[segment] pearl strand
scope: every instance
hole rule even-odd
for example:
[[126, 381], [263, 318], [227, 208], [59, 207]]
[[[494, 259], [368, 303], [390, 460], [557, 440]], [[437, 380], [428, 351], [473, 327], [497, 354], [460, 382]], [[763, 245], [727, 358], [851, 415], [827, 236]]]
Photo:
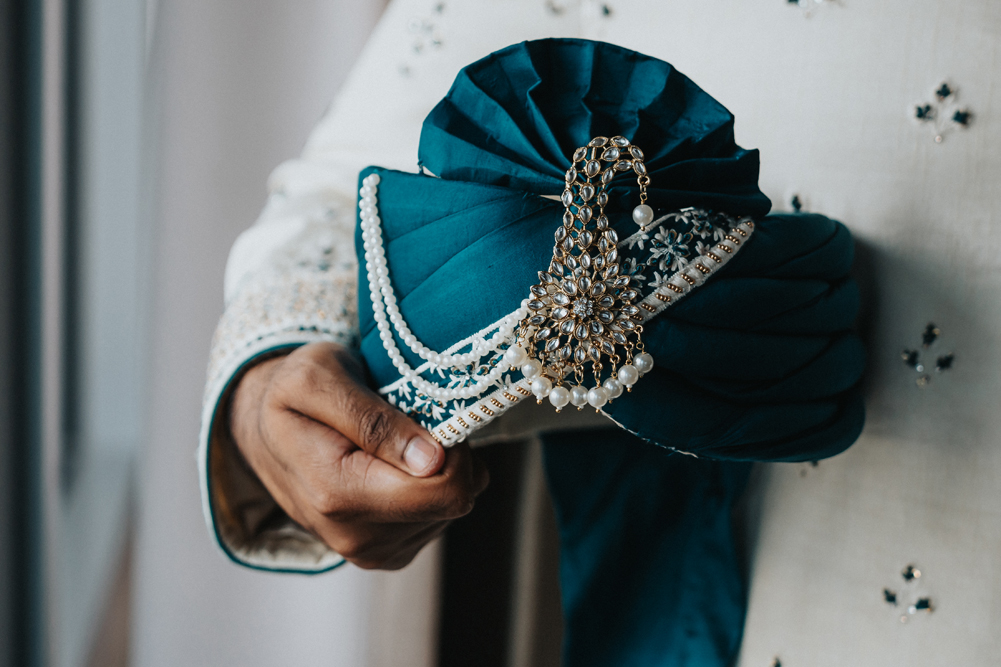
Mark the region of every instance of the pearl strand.
[[[498, 331], [487, 341], [476, 341], [469, 352], [456, 354], [444, 354], [433, 351], [422, 344], [411, 332], [398, 308], [396, 298], [390, 283], [386, 280], [380, 283], [380, 289], [391, 321], [402, 339], [415, 354], [437, 367], [451, 367], [467, 365], [480, 359], [488, 353], [497, 351], [501, 345], [509, 341], [517, 324], [527, 313], [527, 298], [518, 310], [502, 319], [498, 325]], [[375, 182], [363, 186], [361, 193], [363, 230], [371, 233], [366, 237], [363, 233], [363, 239], [377, 241], [381, 251], [381, 230], [378, 226], [378, 217]], [[367, 261], [377, 260], [379, 264], [376, 270], [377, 278], [388, 278], [388, 271], [383, 252], [376, 253], [375, 249], [367, 249], [365, 255]]]
[[457, 354], [442, 354], [425, 347], [412, 333], [399, 310], [389, 277], [388, 266], [382, 242], [382, 235], [377, 206], [377, 186], [380, 180], [379, 174], [371, 174], [363, 180], [363, 186], [360, 191], [360, 208], [366, 264], [374, 315], [381, 339], [391, 361], [404, 378], [425, 394], [441, 400], [475, 397], [497, 382], [510, 365], [503, 357], [499, 363], [478, 381], [465, 387], [447, 388], [425, 380], [407, 364], [394, 339], [390, 323], [410, 349], [421, 358], [437, 367], [465, 366], [496, 350], [512, 337], [515, 325], [527, 315], [527, 299], [518, 310], [501, 320], [497, 332], [487, 341], [477, 342], [469, 352]]

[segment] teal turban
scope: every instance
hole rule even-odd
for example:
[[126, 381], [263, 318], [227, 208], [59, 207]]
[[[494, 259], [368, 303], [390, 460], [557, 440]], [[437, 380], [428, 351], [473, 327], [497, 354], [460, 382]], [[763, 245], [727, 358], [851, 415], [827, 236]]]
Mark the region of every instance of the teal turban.
[[[546, 470], [560, 528], [565, 667], [605, 665], [723, 667], [733, 664], [740, 642], [747, 594], [734, 537], [732, 507], [742, 492], [751, 461], [804, 461], [832, 456], [850, 446], [861, 432], [865, 414], [858, 387], [864, 361], [863, 347], [852, 329], [859, 307], [858, 289], [849, 275], [854, 250], [845, 226], [820, 215], [768, 214], [771, 202], [758, 190], [758, 153], [735, 144], [731, 113], [668, 63], [606, 43], [569, 39], [552, 39], [512, 45], [462, 69], [448, 94], [424, 121], [420, 144], [421, 174], [411, 174], [371, 167], [361, 173], [362, 194], [378, 173], [377, 206], [388, 278], [401, 315], [412, 335], [432, 350], [445, 351], [515, 311], [552, 257], [553, 237], [565, 208], [549, 197], [561, 194], [574, 150], [597, 136], [622, 136], [643, 149], [650, 178], [648, 201], [658, 216], [689, 207], [755, 220], [755, 229], [732, 259], [684, 298], [646, 322], [642, 338], [656, 365], [632, 389], [603, 408], [618, 426], [583, 432], [550, 433], [544, 437]], [[409, 389], [383, 343], [389, 337], [412, 370], [422, 362], [396, 330], [377, 324], [368, 288], [372, 242], [359, 229], [361, 351], [375, 381], [387, 398], [442, 436], [451, 414], [469, 414], [463, 402], [439, 405]], [[637, 230], [628, 212], [640, 196], [634, 179], [612, 180], [606, 212], [620, 239]], [[690, 239], [696, 223], [682, 215], [667, 233]], [[427, 371], [423, 379], [447, 386], [449, 378]], [[671, 449], [699, 456], [673, 456]]]
[[[463, 68], [446, 97], [429, 113], [421, 133], [419, 163], [434, 176], [368, 168], [360, 176], [379, 173], [378, 207], [389, 274], [403, 317], [419, 340], [433, 350], [443, 350], [516, 310], [549, 261], [563, 204], [543, 197], [561, 194], [573, 150], [596, 136], [622, 135], [644, 149], [651, 182], [648, 201], [658, 215], [691, 206], [756, 219], [756, 232], [732, 261], [686, 298], [646, 324], [643, 340], [657, 365], [627, 394], [607, 405], [604, 411], [623, 428], [650, 442], [702, 456], [734, 460], [810, 461], [839, 453], [857, 439], [865, 416], [857, 386], [863, 367], [864, 351], [852, 328], [859, 306], [858, 288], [849, 276], [854, 245], [844, 225], [819, 215], [767, 215], [771, 204], [757, 187], [758, 153], [735, 145], [732, 114], [668, 63], [605, 43], [573, 39], [552, 39], [516, 44]], [[383, 346], [373, 315], [361, 232], [356, 240], [361, 264], [360, 316], [363, 354], [378, 386], [386, 388], [401, 378]], [[637, 228], [628, 213], [638, 200], [638, 185], [613, 180], [607, 208], [612, 226], [624, 239]], [[448, 416], [449, 408], [428, 410], [426, 405], [420, 420], [432, 429]], [[422, 362], [397, 336], [397, 346], [412, 369]], [[390, 396], [408, 410], [416, 404], [412, 396]]]

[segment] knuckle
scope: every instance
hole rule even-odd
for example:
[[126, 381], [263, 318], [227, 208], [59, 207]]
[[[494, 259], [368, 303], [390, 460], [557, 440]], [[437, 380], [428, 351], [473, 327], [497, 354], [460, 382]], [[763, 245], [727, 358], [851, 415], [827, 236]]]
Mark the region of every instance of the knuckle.
[[368, 561], [364, 557], [366, 546], [363, 541], [353, 537], [342, 537], [335, 544], [331, 545], [338, 554], [357, 565], [364, 567], [361, 563]]
[[369, 451], [378, 451], [389, 441], [392, 430], [392, 419], [386, 410], [376, 406], [366, 406], [358, 411], [357, 422], [363, 447]]
[[346, 512], [341, 494], [330, 488], [313, 489], [310, 501], [316, 511], [328, 518], [336, 520], [343, 517]]
[[281, 366], [276, 373], [269, 388], [269, 397], [276, 402], [291, 402], [296, 395], [311, 379], [310, 364], [305, 363], [302, 357], [290, 357]]
[[464, 486], [453, 487], [447, 489], [441, 498], [440, 505], [443, 513], [450, 518], [457, 518], [466, 515], [472, 510], [475, 503], [475, 497], [469, 489]]
[[393, 558], [382, 561], [377, 567], [382, 570], [391, 571], [396, 571], [402, 569], [411, 563], [417, 554], [417, 551], [411, 551], [397, 556]]
[[464, 489], [456, 495], [453, 504], [453, 510], [456, 515], [463, 516], [471, 512], [475, 504], [475, 498], [469, 489]]

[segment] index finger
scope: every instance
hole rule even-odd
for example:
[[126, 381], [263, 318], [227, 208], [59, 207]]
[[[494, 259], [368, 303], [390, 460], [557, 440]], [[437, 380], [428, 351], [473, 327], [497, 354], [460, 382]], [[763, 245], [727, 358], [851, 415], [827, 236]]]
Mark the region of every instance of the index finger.
[[481, 494], [489, 482], [489, 476], [484, 466], [473, 455], [467, 444], [459, 444], [449, 449], [445, 455], [445, 463], [439, 474], [424, 478], [417, 478], [405, 473], [361, 450], [356, 450], [343, 457], [341, 464], [341, 482], [346, 495], [351, 496], [356, 509], [368, 514], [371, 520], [382, 522], [416, 522], [450, 520], [463, 516], [472, 510], [477, 496]]
[[422, 477], [433, 475], [441, 468], [445, 458], [444, 449], [427, 431], [368, 388], [339, 354], [340, 349], [333, 345], [315, 344], [303, 348], [290, 355], [288, 371], [293, 374], [294, 381], [289, 384], [291, 389], [284, 398], [289, 407], [336, 430], [364, 451], [411, 475]]

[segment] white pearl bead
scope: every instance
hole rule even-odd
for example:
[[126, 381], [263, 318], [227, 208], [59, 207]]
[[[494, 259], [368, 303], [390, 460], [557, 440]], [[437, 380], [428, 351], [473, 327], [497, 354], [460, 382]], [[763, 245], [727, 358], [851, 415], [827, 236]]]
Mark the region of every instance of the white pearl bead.
[[552, 388], [552, 382], [547, 378], [543, 376], [539, 376], [534, 378], [531, 383], [531, 391], [536, 397], [540, 399], [548, 396]]
[[644, 352], [634, 357], [633, 364], [641, 375], [649, 372], [654, 366], [654, 358], [649, 354]]
[[603, 383], [603, 387], [608, 393], [609, 400], [617, 398], [623, 394], [623, 386], [618, 380], [612, 377], [608, 377]]
[[517, 367], [522, 365], [528, 360], [528, 353], [522, 346], [513, 346], [507, 349], [504, 355], [505, 360], [511, 367]]
[[539, 375], [542, 369], [542, 364], [538, 360], [532, 359], [521, 366], [521, 371], [525, 378], [530, 379], [534, 378]]
[[588, 392], [586, 388], [580, 385], [576, 385], [570, 389], [570, 400], [571, 404], [577, 407], [581, 407], [588, 402]]
[[618, 369], [617, 377], [620, 382], [627, 387], [630, 387], [636, 383], [639, 378], [639, 373], [635, 366], [627, 364]]
[[566, 406], [570, 401], [570, 391], [564, 387], [559, 386], [552, 389], [549, 394], [550, 403], [559, 410]]
[[587, 394], [587, 400], [589, 404], [597, 409], [600, 408], [607, 403], [608, 397], [608, 393], [604, 388], [598, 387], [594, 387], [589, 390]]
[[649, 205], [641, 204], [633, 208], [632, 217], [635, 223], [641, 226], [645, 226], [651, 223], [654, 218], [654, 211]]

